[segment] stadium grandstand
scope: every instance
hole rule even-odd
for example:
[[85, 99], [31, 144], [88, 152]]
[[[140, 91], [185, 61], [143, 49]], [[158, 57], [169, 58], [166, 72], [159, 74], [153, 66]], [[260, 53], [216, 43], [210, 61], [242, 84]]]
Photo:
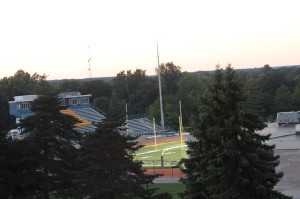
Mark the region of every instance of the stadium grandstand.
[[[61, 113], [70, 115], [78, 119], [79, 122], [75, 125], [74, 129], [81, 133], [89, 133], [94, 132], [96, 128], [95, 124], [100, 123], [105, 117], [103, 113], [92, 108], [90, 101], [91, 94], [83, 95], [79, 92], [67, 92], [63, 93], [59, 93], [58, 96], [61, 100], [61, 105], [69, 108], [61, 110]], [[126, 135], [134, 136], [149, 135], [154, 135], [154, 129], [157, 135], [161, 135], [166, 134], [167, 130], [158, 125], [154, 125], [152, 121], [147, 118], [145, 114], [141, 114], [137, 115], [131, 115], [127, 117], [126, 123], [124, 127], [126, 130], [119, 132]], [[9, 111], [10, 115], [14, 118], [16, 123], [19, 123], [20, 120], [26, 117], [34, 114], [31, 110], [31, 104], [34, 100], [38, 98], [38, 95], [24, 95], [22, 96], [15, 96], [13, 101], [9, 101]], [[9, 132], [12, 139], [22, 138], [20, 129], [14, 129]]]
[[154, 122], [147, 118], [145, 114], [139, 114], [137, 115], [129, 115], [127, 120], [126, 123], [126, 132], [127, 134], [132, 136], [149, 135], [153, 135], [155, 130], [157, 135], [161, 135], [166, 134], [166, 132], [169, 130], [153, 123]]
[[[79, 92], [66, 92], [64, 93], [59, 93], [58, 96], [62, 99], [61, 105], [69, 108], [62, 110], [61, 109], [61, 113], [70, 115], [78, 119], [79, 121], [75, 126], [75, 130], [81, 133], [87, 133], [95, 131], [95, 124], [101, 122], [104, 117], [103, 113], [98, 112], [91, 107], [90, 100], [91, 94], [83, 95]], [[26, 117], [35, 114], [31, 110], [31, 104], [34, 100], [38, 98], [38, 95], [25, 95], [21, 96], [15, 96], [13, 101], [9, 101], [9, 112], [11, 116], [15, 118], [16, 123], [19, 123], [20, 119], [22, 119]], [[21, 134], [19, 129], [14, 129], [10, 131], [14, 138], [18, 138], [17, 134]]]

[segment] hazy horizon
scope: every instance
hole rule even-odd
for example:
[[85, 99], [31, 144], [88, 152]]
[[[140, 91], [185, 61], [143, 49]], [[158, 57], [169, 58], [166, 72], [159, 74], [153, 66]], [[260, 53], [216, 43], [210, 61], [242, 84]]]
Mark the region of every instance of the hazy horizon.
[[199, 71], [214, 70], [216, 64], [225, 66], [230, 62], [234, 68], [255, 68], [262, 67], [266, 64], [273, 66], [287, 66], [300, 64], [300, 28], [299, 24], [300, 14], [298, 10], [300, 3], [296, 0], [281, 1], [277, 0], [251, 1], [223, 0], [201, 1], [195, 0], [181, 1], [177, 0], [149, 1], [130, 0], [126, 1], [117, 0], [105, 1], [88, 0], [84, 1], [58, 0], [48, 1], [30, 0], [26, 1], [17, 0], [0, 2], [1, 31], [0, 40], [0, 66], [2, 70], [0, 78], [11, 76], [19, 69], [32, 73], [46, 74], [49, 79], [76, 79], [89, 78], [88, 59], [91, 58], [92, 77], [109, 77], [114, 76], [121, 71], [140, 69], [146, 70], [148, 75], [154, 75], [157, 64], [157, 40], [159, 47], [160, 63], [172, 62], [176, 65], [182, 67], [182, 71], [194, 72]]

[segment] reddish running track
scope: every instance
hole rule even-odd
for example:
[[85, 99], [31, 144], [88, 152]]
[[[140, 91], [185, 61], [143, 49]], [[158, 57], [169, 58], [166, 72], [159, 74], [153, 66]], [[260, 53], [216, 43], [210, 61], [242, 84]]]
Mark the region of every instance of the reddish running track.
[[150, 168], [148, 169], [147, 169], [145, 173], [148, 174], [152, 175], [157, 174], [161, 174], [164, 175], [159, 178], [174, 178], [183, 177], [186, 175], [179, 169], [181, 168]]
[[[156, 141], [157, 144], [165, 143], [167, 142], [180, 141], [180, 136], [170, 136], [172, 137], [167, 137], [157, 138]], [[139, 142], [138, 145], [145, 145], [145, 146], [149, 145], [153, 145], [155, 144], [155, 140], [153, 139], [149, 140], [144, 140]], [[187, 140], [187, 136], [185, 135], [183, 135], [183, 139], [184, 141]]]

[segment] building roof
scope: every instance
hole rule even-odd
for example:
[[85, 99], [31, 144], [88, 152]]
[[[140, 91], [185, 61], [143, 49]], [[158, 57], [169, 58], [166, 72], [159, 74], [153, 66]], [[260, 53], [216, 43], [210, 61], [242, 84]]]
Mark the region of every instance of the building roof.
[[16, 96], [14, 97], [14, 101], [9, 101], [9, 103], [18, 102], [28, 102], [33, 101], [38, 98], [38, 95], [24, 95], [22, 96]]

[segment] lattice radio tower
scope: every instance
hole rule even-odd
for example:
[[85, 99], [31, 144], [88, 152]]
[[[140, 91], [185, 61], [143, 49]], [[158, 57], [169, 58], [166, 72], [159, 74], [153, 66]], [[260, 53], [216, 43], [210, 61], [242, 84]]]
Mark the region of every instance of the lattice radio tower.
[[90, 44], [88, 47], [88, 67], [89, 77], [91, 80], [92, 76], [91, 65], [90, 49]]

